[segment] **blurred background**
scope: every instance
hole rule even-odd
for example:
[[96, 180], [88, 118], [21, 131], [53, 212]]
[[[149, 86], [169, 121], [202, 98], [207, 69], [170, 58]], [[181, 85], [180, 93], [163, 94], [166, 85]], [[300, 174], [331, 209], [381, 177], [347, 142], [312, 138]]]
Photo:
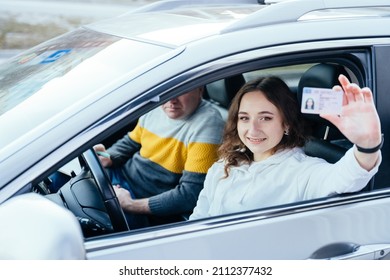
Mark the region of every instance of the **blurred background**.
[[3, 60], [16, 54], [22, 50], [36, 45], [42, 42], [71, 30], [83, 24], [119, 15], [140, 6], [158, 1], [159, 0], [41, 0], [37, 1], [33, 0], [0, 0], [0, 62]]

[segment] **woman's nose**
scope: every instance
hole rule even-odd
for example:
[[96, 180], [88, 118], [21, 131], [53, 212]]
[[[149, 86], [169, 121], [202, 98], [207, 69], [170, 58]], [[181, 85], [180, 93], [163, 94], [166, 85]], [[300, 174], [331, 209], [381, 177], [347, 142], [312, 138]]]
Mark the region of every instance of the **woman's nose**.
[[261, 130], [261, 122], [257, 119], [253, 119], [250, 123], [250, 130], [257, 131]]

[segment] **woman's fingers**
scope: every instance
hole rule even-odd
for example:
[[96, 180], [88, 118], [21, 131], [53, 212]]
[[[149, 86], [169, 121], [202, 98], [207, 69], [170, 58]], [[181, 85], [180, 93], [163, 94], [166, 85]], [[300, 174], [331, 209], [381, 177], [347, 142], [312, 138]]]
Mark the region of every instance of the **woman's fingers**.
[[[346, 95], [344, 94], [342, 95], [343, 99], [342, 105], [344, 106], [348, 104], [348, 100]], [[331, 89], [334, 91], [343, 91], [342, 87], [338, 85], [335, 86]]]
[[349, 103], [350, 102], [361, 102], [372, 103], [373, 101], [372, 91], [368, 88], [366, 87], [362, 89], [357, 85], [353, 83], [350, 83], [348, 79], [344, 75], [340, 75], [338, 79], [341, 85], [342, 86], [335, 86], [334, 85], [333, 90], [342, 90], [344, 91], [343, 100], [343, 105], [345, 105]]
[[355, 87], [356, 85], [350, 83], [350, 82], [346, 76], [341, 74], [342, 75], [339, 75], [338, 79], [344, 92], [343, 99], [343, 104], [345, 105], [356, 101], [354, 93]]
[[373, 103], [373, 96], [372, 91], [368, 88], [366, 87], [362, 89], [362, 93], [364, 98], [364, 101], [367, 103]]
[[352, 92], [354, 96], [355, 100], [355, 101], [359, 102], [363, 102], [365, 101], [364, 98], [362, 90], [356, 85], [354, 84], [351, 85], [352, 89]]
[[341, 74], [340, 74], [338, 78], [338, 79], [340, 83], [340, 84], [345, 91], [346, 89], [350, 83], [350, 82], [346, 76]]

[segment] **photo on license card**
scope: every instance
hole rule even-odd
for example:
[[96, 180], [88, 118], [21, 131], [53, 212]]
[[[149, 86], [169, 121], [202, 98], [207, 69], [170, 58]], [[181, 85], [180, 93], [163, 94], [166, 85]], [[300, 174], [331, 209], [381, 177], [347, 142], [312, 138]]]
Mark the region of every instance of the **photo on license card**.
[[317, 114], [340, 114], [342, 109], [343, 95], [343, 91], [334, 91], [331, 89], [324, 88], [320, 88], [304, 87], [303, 89], [302, 98], [301, 111], [302, 113]]

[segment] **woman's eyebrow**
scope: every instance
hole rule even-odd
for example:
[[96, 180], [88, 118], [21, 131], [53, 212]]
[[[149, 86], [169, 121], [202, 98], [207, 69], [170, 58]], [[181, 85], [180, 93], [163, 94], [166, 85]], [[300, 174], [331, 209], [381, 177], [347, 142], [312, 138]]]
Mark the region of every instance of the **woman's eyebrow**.
[[258, 114], [269, 114], [274, 115], [274, 113], [269, 111], [260, 111], [262, 112], [258, 112]]
[[[264, 117], [272, 117], [272, 118], [276, 115], [272, 112], [268, 111], [261, 111], [256, 113], [256, 118], [261, 117], [261, 118]], [[237, 115], [237, 117], [241, 118], [242, 117], [246, 117], [250, 116], [250, 113], [242, 111], [239, 111]]]
[[[274, 113], [269, 111], [261, 111], [256, 114], [269, 114], [274, 115]], [[247, 112], [243, 111], [239, 111], [238, 114], [249, 114]]]

